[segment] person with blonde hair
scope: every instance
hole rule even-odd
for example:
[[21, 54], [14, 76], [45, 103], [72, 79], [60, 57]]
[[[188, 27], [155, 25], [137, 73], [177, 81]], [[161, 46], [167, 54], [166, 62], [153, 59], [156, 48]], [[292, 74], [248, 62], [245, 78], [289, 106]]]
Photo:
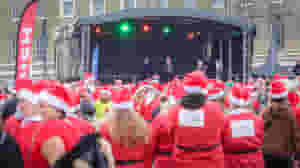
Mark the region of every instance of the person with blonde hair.
[[105, 118], [105, 119], [100, 127], [99, 132], [112, 146], [112, 152], [115, 159], [115, 163], [117, 168], [128, 167], [141, 168], [152, 167], [152, 149], [151, 142], [150, 129], [141, 115], [134, 110], [131, 94], [129, 89], [123, 88], [118, 95], [113, 98], [113, 102], [111, 111]]

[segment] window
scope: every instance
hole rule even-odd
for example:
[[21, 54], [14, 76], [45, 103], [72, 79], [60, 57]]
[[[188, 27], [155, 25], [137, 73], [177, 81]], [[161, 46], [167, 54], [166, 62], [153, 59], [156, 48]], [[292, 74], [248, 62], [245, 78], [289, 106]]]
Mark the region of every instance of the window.
[[243, 8], [255, 7], [256, 3], [256, 0], [241, 0], [240, 7]]
[[274, 38], [273, 41], [275, 44], [277, 46], [281, 48], [285, 47], [284, 46], [284, 24], [280, 23], [274, 23], [276, 24], [272, 24], [272, 37]]
[[18, 8], [10, 8], [9, 12], [10, 10], [9, 16], [12, 17], [19, 17], [18, 10]]
[[9, 62], [11, 63], [15, 63], [17, 55], [17, 50], [16, 52], [17, 46], [17, 41], [15, 38], [14, 40], [10, 40], [9, 43]]
[[71, 17], [73, 16], [73, 12], [74, 8], [73, 0], [63, 0], [63, 11], [64, 17]]
[[212, 8], [225, 8], [225, 1], [223, 0], [214, 0], [212, 6]]
[[121, 1], [121, 6], [120, 4], [121, 9], [132, 8], [136, 8], [136, 0], [121, 0], [120, 3]]
[[285, 26], [282, 22], [280, 25], [280, 46], [281, 48], [285, 48], [285, 28], [284, 30]]
[[34, 41], [33, 46], [33, 58], [36, 57], [34, 58], [40, 57], [41, 53], [40, 44], [40, 40], [34, 40], [33, 43]]
[[272, 5], [282, 5], [283, 4], [283, 0], [272, 0], [271, 3], [272, 1]]
[[184, 8], [196, 8], [196, 0], [184, 0]]
[[168, 8], [168, 0], [160, 0], [160, 8]]
[[90, 15], [92, 16], [103, 15], [105, 12], [105, 0], [90, 0]]

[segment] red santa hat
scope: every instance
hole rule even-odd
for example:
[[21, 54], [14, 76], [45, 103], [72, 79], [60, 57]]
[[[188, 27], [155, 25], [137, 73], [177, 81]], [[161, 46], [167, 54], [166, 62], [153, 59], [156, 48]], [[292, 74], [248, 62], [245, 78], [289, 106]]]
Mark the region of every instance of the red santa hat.
[[64, 111], [65, 113], [72, 112], [71, 106], [72, 104], [72, 97], [70, 93], [62, 86], [57, 86], [55, 87], [42, 90], [42, 91], [40, 94], [39, 100], [45, 101], [50, 105], [51, 105], [56, 108]]
[[73, 113], [80, 111], [80, 94], [79, 94], [75, 92], [72, 94], [72, 100], [73, 98], [71, 108], [70, 112], [71, 111]]
[[245, 87], [234, 86], [232, 89], [230, 97], [230, 100], [231, 104], [239, 106], [247, 106], [251, 104], [251, 102], [252, 102], [250, 89]]
[[216, 100], [221, 98], [224, 97], [224, 85], [222, 85], [222, 83], [215, 81], [211, 83], [211, 88], [208, 89], [208, 100]]
[[38, 103], [36, 101], [36, 98], [33, 92], [33, 84], [32, 80], [28, 79], [17, 79], [16, 83], [16, 87], [17, 97], [19, 98], [24, 99], [34, 104]]
[[208, 91], [207, 90], [208, 81], [207, 78], [203, 72], [199, 71], [195, 71], [191, 73], [185, 75], [183, 83], [184, 83], [184, 89], [187, 94], [195, 94], [195, 93], [207, 95]]
[[0, 94], [0, 104], [4, 104], [5, 100], [6, 102], [7, 97], [8, 96], [4, 94]]
[[287, 98], [288, 96], [288, 90], [285, 84], [284, 83], [284, 82], [277, 80], [275, 82], [274, 80], [271, 84], [270, 94], [272, 98], [272, 99], [276, 99]]
[[132, 109], [134, 108], [134, 104], [131, 99], [131, 93], [129, 89], [123, 88], [124, 89], [120, 90], [118, 94], [114, 96], [113, 96], [112, 100], [113, 104], [112, 102], [112, 108], [117, 109]]
[[103, 95], [107, 96], [111, 96], [112, 94], [110, 90], [106, 88], [101, 89], [99, 90], [101, 97]]

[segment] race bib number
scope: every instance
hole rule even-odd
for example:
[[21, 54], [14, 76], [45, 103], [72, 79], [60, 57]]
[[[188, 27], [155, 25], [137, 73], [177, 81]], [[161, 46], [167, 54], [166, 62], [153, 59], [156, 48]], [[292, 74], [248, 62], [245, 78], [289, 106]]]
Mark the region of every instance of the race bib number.
[[192, 111], [183, 110], [179, 112], [179, 124], [180, 126], [195, 127], [204, 127], [205, 123], [204, 121], [205, 117], [204, 112], [202, 110]]
[[239, 120], [237, 121], [231, 121], [232, 137], [235, 138], [248, 137], [255, 136], [255, 132], [254, 121], [252, 120]]

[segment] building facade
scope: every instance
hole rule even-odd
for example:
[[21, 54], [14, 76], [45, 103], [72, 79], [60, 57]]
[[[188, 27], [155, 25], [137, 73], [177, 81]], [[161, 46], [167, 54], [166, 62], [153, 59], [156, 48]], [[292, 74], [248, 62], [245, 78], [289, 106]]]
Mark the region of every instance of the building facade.
[[254, 61], [253, 59], [254, 66], [258, 66], [262, 64], [266, 61], [266, 57], [271, 46], [275, 44], [279, 48], [278, 51], [277, 62], [284, 66], [292, 66], [295, 64], [295, 60], [299, 59], [300, 53], [300, 30], [299, 32], [300, 24], [300, 1], [296, 0], [269, 0], [265, 1], [255, 0], [228, 0], [226, 4], [227, 11], [225, 12], [229, 15], [238, 16], [249, 16], [249, 22], [257, 24], [257, 34], [255, 42], [254, 51]]
[[[222, 13], [224, 12], [224, 4], [221, 3], [217, 5], [212, 0], [50, 0], [40, 0], [40, 5], [37, 11], [37, 17], [34, 35], [33, 58], [33, 78], [37, 79], [43, 77], [43, 70], [44, 62], [41, 60], [39, 55], [40, 45], [39, 37], [41, 33], [42, 22], [39, 16], [43, 16], [47, 17], [47, 30], [49, 38], [49, 46], [47, 63], [49, 67], [48, 72], [52, 78], [69, 78], [73, 70], [64, 63], [69, 63], [78, 61], [79, 57], [73, 56], [80, 54], [75, 51], [67, 48], [74, 48], [75, 45], [68, 42], [68, 33], [72, 31], [72, 23], [80, 16], [93, 16], [117, 11], [128, 8], [199, 8], [205, 10], [214, 8], [213, 9]], [[1, 52], [0, 71], [0, 79], [4, 80], [13, 79], [16, 59], [16, 48], [17, 24], [24, 7], [28, 1], [12, 0], [3, 0], [0, 11], [1, 15], [0, 16], [2, 23], [0, 35], [0, 48]], [[60, 48], [56, 48], [56, 43], [62, 43], [65, 45], [60, 45]], [[64, 55], [70, 55], [66, 58], [60, 58]], [[57, 74], [58, 71], [63, 74]]]
[[[270, 0], [271, 6], [267, 7], [264, 3], [266, 1], [250, 0], [50, 0], [41, 0], [37, 15], [47, 17], [47, 30], [49, 37], [49, 46], [47, 63], [49, 67], [48, 72], [52, 78], [67, 78], [72, 76], [72, 68], [65, 66], [73, 61], [78, 62], [79, 57], [75, 56], [81, 54], [70, 48], [76, 48], [76, 44], [72, 44], [72, 42], [68, 42], [68, 32], [72, 32], [72, 23], [80, 16], [90, 16], [104, 14], [117, 11], [128, 8], [199, 8], [205, 10], [214, 10], [220, 14], [236, 16], [246, 15], [250, 17], [249, 22], [257, 23], [257, 36], [255, 42], [254, 63], [263, 63], [272, 37], [270, 33], [271, 28], [270, 23], [276, 22], [280, 24], [280, 45], [283, 51], [285, 51], [287, 56], [281, 59], [281, 62], [290, 64], [300, 53], [299, 47], [300, 43], [300, 18], [299, 16], [300, 0]], [[0, 17], [2, 22], [0, 34], [0, 48], [1, 52], [0, 61], [0, 79], [6, 80], [13, 79], [16, 56], [16, 47], [17, 23], [20, 15], [27, 1], [13, 0], [2, 0], [0, 8]], [[42, 24], [40, 17], [37, 17], [34, 36], [33, 59], [33, 78], [41, 78], [43, 75], [43, 62], [40, 58], [38, 52], [40, 48], [39, 41]], [[56, 48], [56, 43], [63, 43], [60, 48]], [[68, 55], [68, 58], [60, 58], [64, 55]], [[270, 17], [269, 11], [274, 14]]]

